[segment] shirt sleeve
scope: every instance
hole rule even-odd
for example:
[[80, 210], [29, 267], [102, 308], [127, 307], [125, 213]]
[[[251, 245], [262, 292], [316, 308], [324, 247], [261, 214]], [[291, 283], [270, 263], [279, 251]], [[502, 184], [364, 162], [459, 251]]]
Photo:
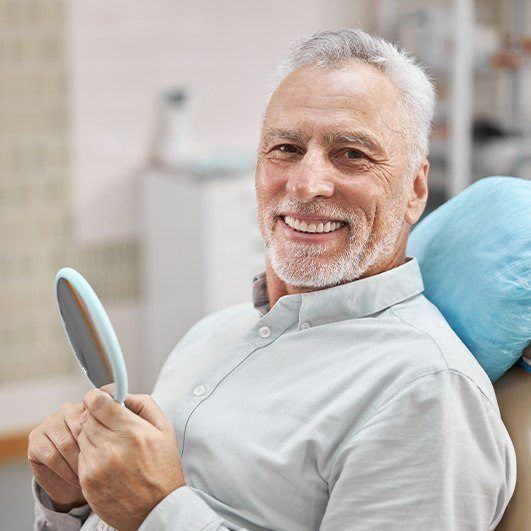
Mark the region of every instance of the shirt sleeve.
[[414, 379], [400, 389], [373, 414], [363, 428], [335, 452], [330, 471], [330, 496], [320, 529], [324, 531], [393, 529], [468, 530], [482, 531], [495, 529], [513, 493], [516, 480], [516, 459], [513, 446], [497, 409], [465, 375], [451, 370], [444, 370]]
[[167, 496], [151, 511], [139, 528], [139, 531], [165, 531], [176, 530], [219, 531], [248, 531], [246, 529], [228, 521], [212, 509], [200, 496], [201, 491], [189, 486], [182, 486], [175, 490]]
[[56, 512], [48, 495], [33, 478], [32, 481], [32, 489], [35, 500], [35, 516], [34, 531], [75, 531], [79, 530], [91, 512], [89, 504], [83, 506], [74, 508], [67, 513]]

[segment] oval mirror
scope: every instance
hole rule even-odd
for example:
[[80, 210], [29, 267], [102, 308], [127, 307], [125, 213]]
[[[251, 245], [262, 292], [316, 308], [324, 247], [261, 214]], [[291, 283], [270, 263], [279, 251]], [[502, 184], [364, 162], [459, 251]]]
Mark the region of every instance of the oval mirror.
[[114, 383], [114, 399], [120, 403], [124, 402], [128, 386], [126, 369], [121, 349], [109, 318], [95, 292], [85, 278], [77, 271], [66, 266], [58, 272], [55, 279], [57, 299], [62, 322], [72, 349], [84, 373], [92, 385], [98, 388], [108, 384]]

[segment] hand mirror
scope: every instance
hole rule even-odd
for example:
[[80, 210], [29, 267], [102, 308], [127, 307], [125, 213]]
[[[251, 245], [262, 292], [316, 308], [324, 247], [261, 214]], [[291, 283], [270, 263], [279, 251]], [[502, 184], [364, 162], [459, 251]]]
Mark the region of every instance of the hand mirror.
[[92, 385], [97, 388], [110, 383], [115, 383], [114, 400], [120, 403], [124, 402], [128, 386], [126, 369], [121, 349], [109, 318], [95, 292], [85, 278], [74, 269], [66, 267], [59, 270], [55, 279], [57, 299], [62, 322], [72, 349], [83, 371]]

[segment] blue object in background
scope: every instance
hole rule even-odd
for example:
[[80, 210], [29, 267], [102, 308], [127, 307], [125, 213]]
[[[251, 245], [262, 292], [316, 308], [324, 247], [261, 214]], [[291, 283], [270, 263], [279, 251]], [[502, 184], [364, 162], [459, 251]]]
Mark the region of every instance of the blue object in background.
[[408, 241], [407, 255], [418, 258], [425, 287], [424, 295], [440, 310], [450, 325], [476, 358], [493, 382], [519, 360], [519, 365], [531, 372], [531, 368], [520, 359], [523, 351], [531, 341], [531, 181], [510, 177], [487, 177], [476, 182], [424, 218], [412, 231]]

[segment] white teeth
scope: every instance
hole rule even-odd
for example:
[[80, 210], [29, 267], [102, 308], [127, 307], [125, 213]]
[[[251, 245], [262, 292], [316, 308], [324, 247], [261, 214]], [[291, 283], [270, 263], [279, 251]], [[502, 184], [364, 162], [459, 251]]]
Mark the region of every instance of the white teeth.
[[334, 231], [341, 227], [341, 222], [311, 223], [307, 223], [304, 221], [300, 221], [296, 219], [289, 216], [285, 216], [284, 220], [287, 225], [296, 230], [301, 232], [316, 233], [325, 233]]

